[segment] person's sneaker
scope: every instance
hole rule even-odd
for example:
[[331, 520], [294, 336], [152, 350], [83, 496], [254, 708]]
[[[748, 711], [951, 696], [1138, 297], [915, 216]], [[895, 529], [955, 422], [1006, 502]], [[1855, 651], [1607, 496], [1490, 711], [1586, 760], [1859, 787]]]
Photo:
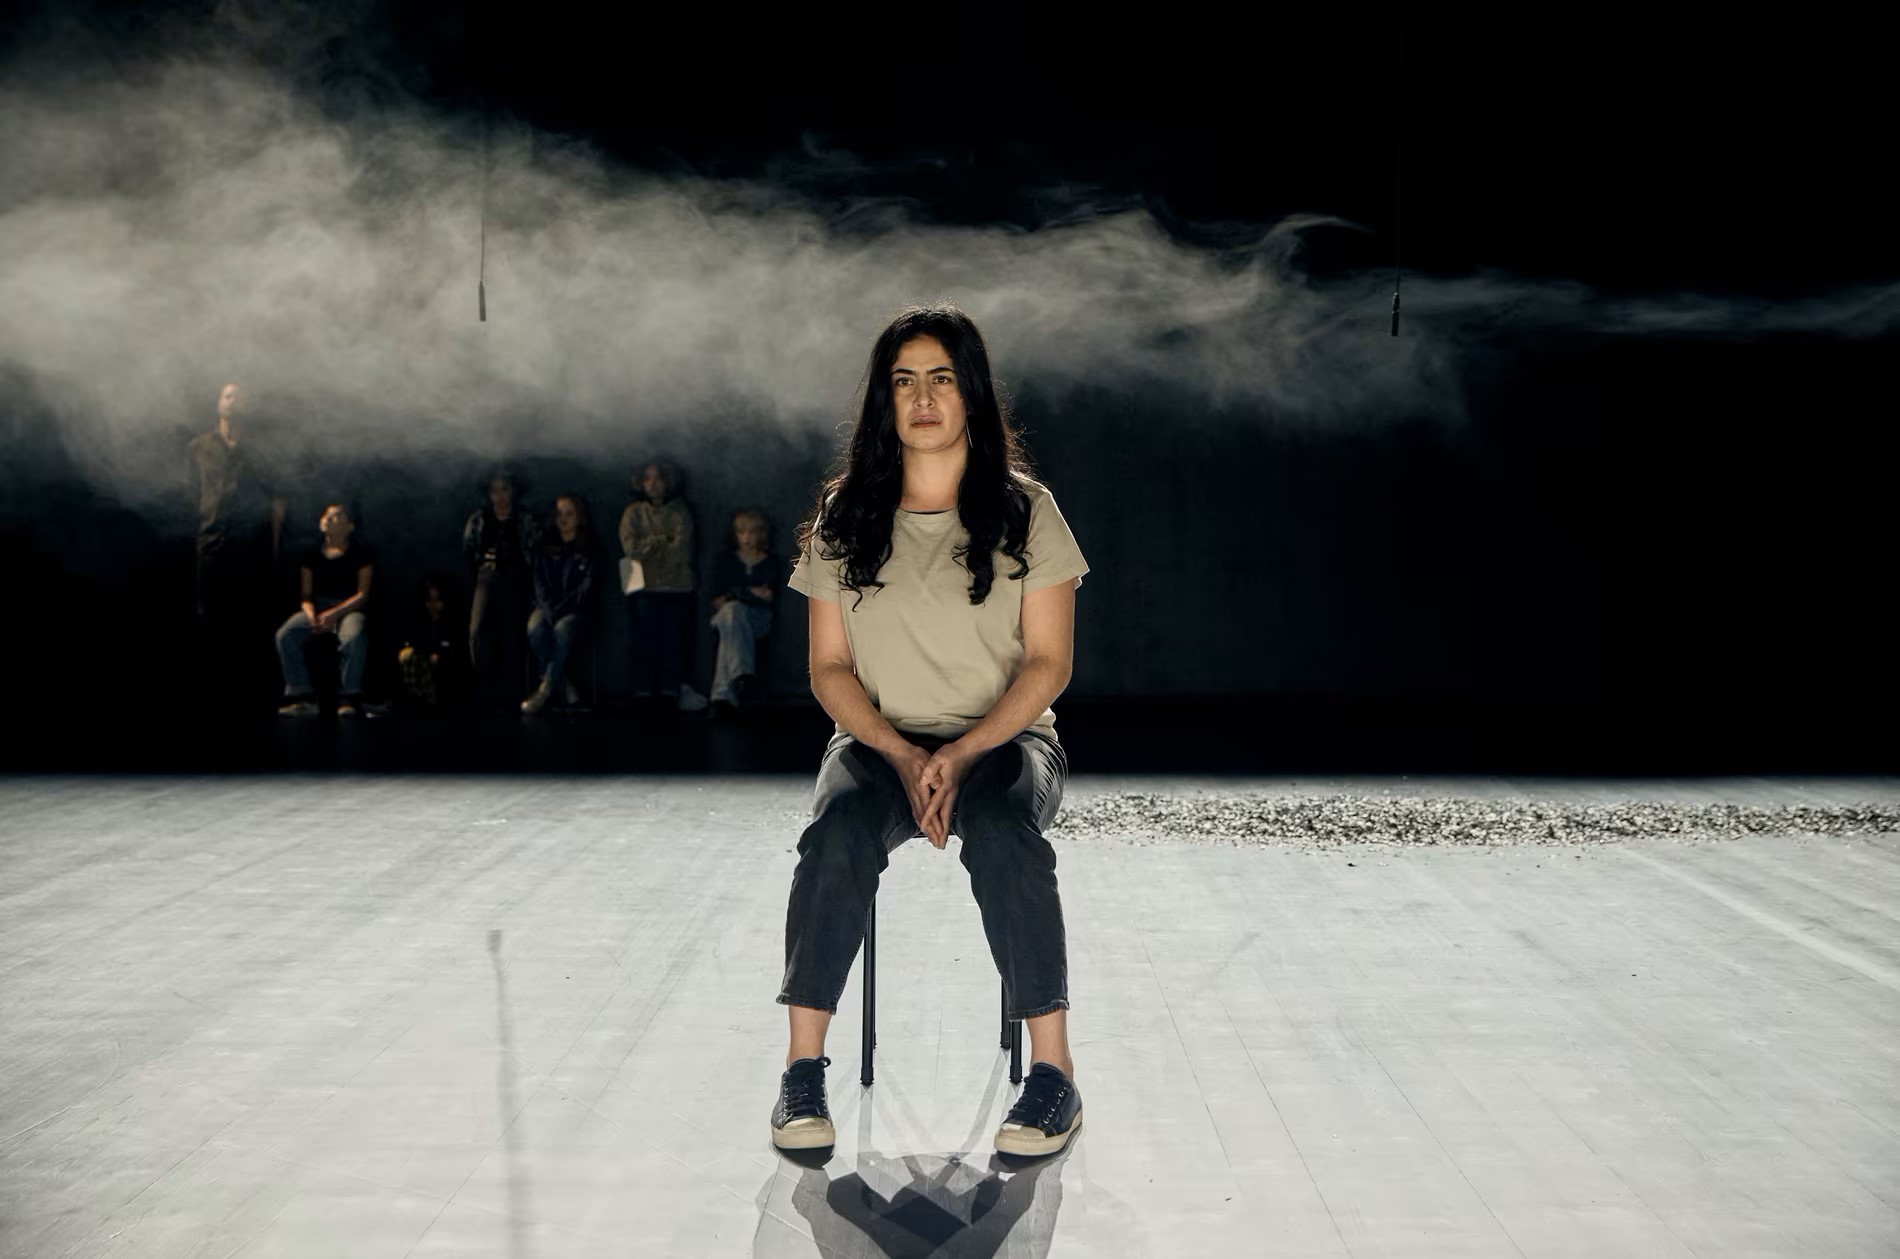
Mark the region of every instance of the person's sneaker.
[[356, 705], [346, 700], [337, 704], [336, 713], [337, 718], [353, 718], [359, 715], [359, 711]]
[[308, 698], [296, 698], [288, 700], [278, 708], [279, 716], [288, 717], [313, 717], [319, 715], [319, 709], [317, 704]]
[[680, 688], [677, 704], [680, 711], [689, 712], [701, 711], [707, 708], [708, 704], [706, 697], [687, 684]]
[[530, 714], [541, 712], [548, 704], [550, 697], [550, 689], [545, 679], [541, 683], [533, 693], [521, 703], [520, 708], [523, 713]]
[[773, 1144], [780, 1149], [805, 1149], [832, 1146], [836, 1140], [835, 1128], [830, 1118], [825, 1096], [824, 1069], [832, 1063], [828, 1057], [798, 1059], [783, 1071], [779, 1098], [771, 1117]]
[[1038, 1061], [1033, 1063], [1017, 1100], [997, 1132], [994, 1144], [998, 1152], [1020, 1156], [1037, 1156], [1053, 1154], [1061, 1150], [1082, 1123], [1082, 1109], [1079, 1091], [1072, 1080], [1051, 1064]]

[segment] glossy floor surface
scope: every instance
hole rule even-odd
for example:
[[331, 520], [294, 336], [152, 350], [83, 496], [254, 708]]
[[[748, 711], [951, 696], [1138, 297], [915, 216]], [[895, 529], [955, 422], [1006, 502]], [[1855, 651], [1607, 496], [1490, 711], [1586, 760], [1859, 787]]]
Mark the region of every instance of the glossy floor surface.
[[[831, 1030], [830, 1099], [840, 1138], [828, 1158], [783, 1159], [766, 1139], [786, 1035], [780, 981], [785, 900], [811, 783], [796, 777], [288, 777], [0, 780], [0, 1256], [882, 1256], [1891, 1256], [1900, 1252], [1900, 837], [1765, 835], [1712, 843], [1637, 840], [1577, 847], [1305, 848], [1056, 838], [1070, 950], [1073, 1043], [1086, 1127], [1061, 1157], [1005, 1163], [989, 1142], [1014, 1093], [997, 1040], [997, 979], [955, 850], [901, 847], [880, 892], [877, 1081], [858, 1085], [858, 969]], [[1222, 790], [1459, 791], [1563, 799], [1679, 795], [1702, 800], [1836, 802], [1900, 800], [1893, 781], [1319, 783], [1226, 780]], [[1076, 779], [1070, 798], [1116, 790], [1192, 792], [1189, 780]]]

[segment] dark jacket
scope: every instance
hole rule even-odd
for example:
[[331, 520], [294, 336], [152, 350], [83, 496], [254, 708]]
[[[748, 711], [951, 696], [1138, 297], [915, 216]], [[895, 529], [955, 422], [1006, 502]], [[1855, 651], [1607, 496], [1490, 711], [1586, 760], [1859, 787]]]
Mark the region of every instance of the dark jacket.
[[531, 513], [517, 506], [507, 522], [497, 520], [491, 507], [484, 507], [471, 514], [464, 527], [463, 546], [473, 580], [497, 574], [507, 577], [525, 578], [531, 566], [530, 557], [535, 553], [541, 538], [540, 528]]
[[548, 619], [557, 621], [565, 616], [590, 611], [589, 598], [593, 587], [595, 561], [583, 539], [562, 543], [557, 536], [534, 551], [533, 578], [536, 605]]
[[[710, 594], [714, 596], [722, 595], [745, 604], [773, 609], [776, 605], [776, 590], [783, 586], [786, 578], [783, 563], [780, 558], [769, 553], [749, 569], [735, 551], [727, 550], [716, 556], [713, 564]], [[749, 587], [756, 585], [769, 586], [775, 589], [774, 599], [770, 601], [762, 599], [753, 593]]]

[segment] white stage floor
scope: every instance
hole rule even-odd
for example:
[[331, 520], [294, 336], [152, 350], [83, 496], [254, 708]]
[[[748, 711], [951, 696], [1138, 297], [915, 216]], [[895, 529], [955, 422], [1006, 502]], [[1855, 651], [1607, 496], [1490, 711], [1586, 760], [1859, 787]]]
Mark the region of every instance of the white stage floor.
[[[996, 1036], [998, 983], [957, 855], [914, 842], [896, 852], [879, 901], [879, 1078], [859, 1086], [857, 971], [831, 1031], [830, 1097], [840, 1139], [828, 1162], [783, 1160], [766, 1136], [785, 1044], [780, 979], [785, 901], [810, 781], [790, 778], [284, 778], [0, 779], [0, 1256], [682, 1256], [1710, 1256], [1888, 1257], [1900, 1254], [1900, 836], [1759, 835], [1702, 844], [1657, 838], [1561, 847], [1229, 846], [1066, 836], [1056, 839], [1071, 955], [1072, 1036], [1087, 1125], [1063, 1157], [1002, 1166], [988, 1143], [1013, 1094]], [[1221, 791], [1454, 794], [1564, 801], [1663, 797], [1759, 803], [1900, 803], [1893, 781], [1298, 783], [1223, 780]], [[1071, 802], [1117, 790], [1193, 794], [1189, 780], [1076, 779]]]

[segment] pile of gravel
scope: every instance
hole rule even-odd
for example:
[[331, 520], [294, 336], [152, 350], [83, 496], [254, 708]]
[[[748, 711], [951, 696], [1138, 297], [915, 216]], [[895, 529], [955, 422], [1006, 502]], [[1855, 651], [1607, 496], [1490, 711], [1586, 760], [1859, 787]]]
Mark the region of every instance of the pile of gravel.
[[1066, 802], [1048, 834], [1067, 839], [1133, 839], [1212, 844], [1333, 848], [1348, 844], [1415, 846], [1576, 845], [1662, 839], [1684, 842], [1727, 840], [1756, 834], [1838, 836], [1900, 832], [1900, 809], [1874, 804], [1826, 806], [1633, 801], [1581, 804], [1522, 799], [1335, 795], [1303, 797], [1240, 792], [1185, 795], [1120, 792]]

